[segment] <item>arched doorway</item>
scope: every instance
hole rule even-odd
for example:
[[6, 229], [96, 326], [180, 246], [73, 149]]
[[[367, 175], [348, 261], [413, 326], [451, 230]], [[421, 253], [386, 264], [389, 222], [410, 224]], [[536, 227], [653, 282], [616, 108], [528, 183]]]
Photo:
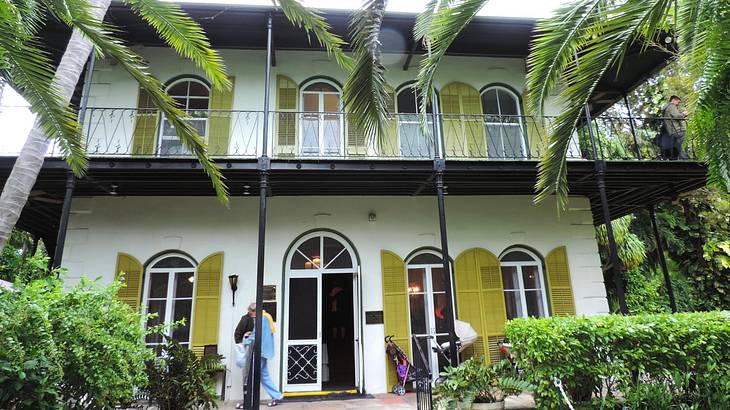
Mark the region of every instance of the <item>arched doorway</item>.
[[333, 82], [325, 79], [317, 79], [302, 86], [301, 97], [302, 116], [301, 127], [301, 140], [300, 155], [305, 156], [339, 156], [343, 151], [344, 122], [342, 121], [341, 106], [341, 92], [339, 86]]
[[345, 239], [331, 232], [318, 231], [305, 235], [296, 241], [291, 248], [286, 260], [283, 353], [283, 388], [284, 392], [361, 389], [360, 365], [362, 356], [359, 318], [360, 314], [359, 268], [354, 249]]

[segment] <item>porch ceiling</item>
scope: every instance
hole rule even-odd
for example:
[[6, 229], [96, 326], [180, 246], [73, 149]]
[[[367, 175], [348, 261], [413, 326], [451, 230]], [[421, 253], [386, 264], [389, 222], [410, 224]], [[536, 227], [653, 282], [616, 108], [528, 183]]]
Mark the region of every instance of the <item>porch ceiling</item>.
[[[406, 196], [435, 196], [433, 163], [426, 161], [272, 161], [270, 174], [271, 196], [391, 195]], [[96, 159], [91, 160], [87, 176], [77, 182], [75, 196], [210, 196], [214, 195], [208, 178], [194, 161], [163, 159]], [[695, 162], [613, 161], [607, 163], [606, 184], [612, 217], [618, 217], [643, 209], [648, 205], [675, 198], [680, 194], [705, 186], [706, 166]], [[445, 180], [448, 196], [471, 195], [532, 195], [537, 174], [536, 163], [529, 161], [449, 161], [446, 166]], [[23, 210], [18, 226], [45, 239], [50, 248], [55, 240], [65, 185], [66, 165], [61, 159], [47, 159], [34, 188], [35, 195]], [[603, 223], [594, 172], [594, 164], [589, 161], [569, 161], [568, 176], [571, 195], [584, 196], [590, 199], [595, 224]], [[258, 195], [258, 173], [255, 160], [232, 160], [220, 162], [232, 196]], [[5, 182], [15, 159], [3, 156], [0, 160], [0, 181]]]

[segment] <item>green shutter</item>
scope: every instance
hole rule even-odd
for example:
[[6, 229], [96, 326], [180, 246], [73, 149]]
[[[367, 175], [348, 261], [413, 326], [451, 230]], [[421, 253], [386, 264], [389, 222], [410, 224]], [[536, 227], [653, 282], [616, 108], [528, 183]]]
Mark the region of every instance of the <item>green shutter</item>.
[[208, 130], [208, 150], [210, 155], [221, 156], [228, 154], [229, 143], [230, 141], [233, 100], [235, 77], [228, 77], [231, 82], [231, 90], [222, 90], [212, 89], [210, 96], [210, 114]]
[[470, 323], [479, 335], [477, 342], [471, 347], [462, 353], [463, 358], [471, 356], [484, 356], [492, 362], [500, 360], [499, 344], [504, 336], [504, 328], [506, 320], [506, 311], [504, 299], [501, 272], [498, 258], [489, 251], [479, 248], [473, 248], [462, 252], [455, 260], [455, 284], [457, 304], [458, 319]]
[[388, 86], [387, 93], [386, 108], [389, 115], [386, 120], [384, 129], [385, 135], [380, 138], [381, 145], [379, 150], [380, 156], [395, 157], [401, 157], [400, 144], [398, 136], [398, 118], [395, 101], [396, 97], [393, 89]]
[[[410, 358], [410, 341], [406, 273], [405, 263], [397, 254], [386, 250], [381, 250], [382, 281], [383, 303], [384, 331], [385, 337], [393, 335], [393, 341], [399, 345]], [[387, 354], [385, 353], [387, 381], [389, 387], [397, 383], [394, 366]]]
[[141, 263], [137, 259], [130, 255], [125, 253], [118, 253], [117, 258], [115, 272], [115, 279], [120, 279], [124, 286], [118, 291], [117, 298], [121, 301], [127, 304], [135, 311], [139, 310], [142, 288], [143, 268]]
[[278, 155], [292, 156], [296, 153], [297, 119], [298, 85], [291, 79], [283, 75], [277, 75], [276, 82], [277, 91], [276, 98], [276, 106], [277, 110], [274, 114], [276, 119], [276, 139], [277, 145], [275, 151]]
[[224, 252], [219, 252], [206, 257], [199, 265], [194, 279], [195, 287], [192, 326], [191, 348], [197, 355], [202, 356], [205, 345], [218, 345], [220, 310], [220, 301]]
[[442, 88], [440, 99], [441, 103], [441, 111], [444, 116], [443, 122], [444, 126], [444, 134], [447, 156], [481, 158], [486, 157], [486, 143], [483, 118], [483, 113], [480, 95], [474, 87], [460, 82], [452, 82]]
[[554, 316], [573, 316], [576, 314], [569, 268], [568, 263], [567, 251], [565, 246], [561, 246], [552, 250], [545, 258], [547, 273], [547, 279], [550, 298], [551, 314]]
[[157, 110], [150, 95], [147, 91], [139, 87], [137, 109], [135, 116], [132, 144], [132, 155], [154, 155], [156, 148], [159, 115]]

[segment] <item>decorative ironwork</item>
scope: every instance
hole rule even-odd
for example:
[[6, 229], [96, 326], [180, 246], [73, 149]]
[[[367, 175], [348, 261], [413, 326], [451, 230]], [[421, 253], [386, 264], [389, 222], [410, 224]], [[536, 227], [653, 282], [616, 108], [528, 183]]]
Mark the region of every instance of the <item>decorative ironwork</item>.
[[318, 350], [316, 344], [309, 344], [305, 345], [289, 345], [288, 349], [287, 384], [312, 384], [317, 383], [318, 377]]

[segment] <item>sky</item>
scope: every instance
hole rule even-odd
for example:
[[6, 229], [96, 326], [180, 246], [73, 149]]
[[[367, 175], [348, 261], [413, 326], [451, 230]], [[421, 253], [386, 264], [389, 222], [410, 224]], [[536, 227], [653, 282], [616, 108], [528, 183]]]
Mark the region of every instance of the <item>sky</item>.
[[[0, 126], [3, 131], [0, 135], [0, 155], [7, 154], [17, 154], [26, 138], [32, 125], [34, 116], [27, 108], [27, 103], [16, 93], [7, 86], [1, 95], [0, 106]], [[482, 15], [513, 17], [529, 17], [538, 18], [550, 16], [557, 6], [567, 0], [492, 0], [478, 13]], [[356, 9], [364, 0], [302, 0], [306, 6], [318, 8], [341, 9]], [[425, 0], [389, 0], [387, 10], [395, 12], [419, 12], [425, 4]], [[195, 0], [194, 3], [233, 4], [272, 5], [270, 0]]]

